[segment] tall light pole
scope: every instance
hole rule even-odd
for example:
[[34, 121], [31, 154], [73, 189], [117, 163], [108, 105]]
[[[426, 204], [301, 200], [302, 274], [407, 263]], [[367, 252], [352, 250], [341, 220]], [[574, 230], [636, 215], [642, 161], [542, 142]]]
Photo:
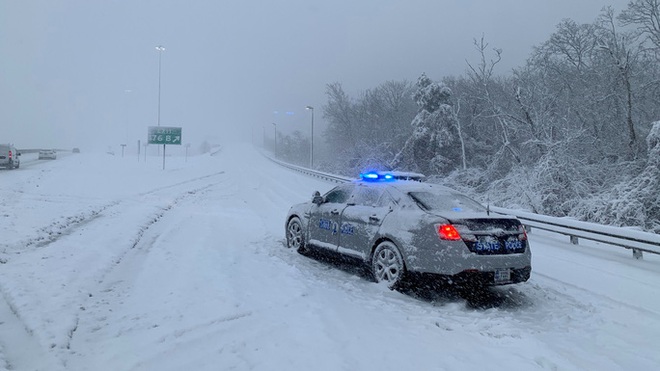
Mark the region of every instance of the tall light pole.
[[[124, 101], [123, 108], [125, 129], [125, 133], [126, 139], [125, 137], [124, 145], [128, 143], [129, 134], [128, 111], [128, 95], [133, 91], [129, 89], [125, 89], [124, 92]], [[123, 156], [123, 148], [122, 150], [122, 158]]]
[[[158, 66], [158, 105], [157, 122], [157, 126], [160, 126], [160, 118], [161, 96], [161, 68], [162, 52], [166, 50], [165, 49], [162, 45], [159, 45], [154, 48], [158, 51], [159, 58], [158, 61], [159, 61]], [[160, 155], [160, 147], [158, 147], [158, 155]], [[163, 144], [164, 152], [165, 150], [165, 145]], [[163, 162], [165, 158], [163, 154]]]
[[159, 58], [158, 61], [159, 61], [158, 66], [158, 105], [157, 122], [157, 126], [160, 126], [160, 118], [161, 96], [161, 68], [162, 52], [166, 50], [165, 49], [162, 45], [159, 45], [154, 48], [158, 51]]
[[274, 154], [277, 155], [277, 127], [276, 123], [272, 123], [272, 124], [274, 127], [274, 133], [275, 137], [274, 144]]
[[310, 150], [310, 168], [313, 168], [313, 145], [314, 125], [314, 107], [308, 105], [306, 108], [307, 110], [311, 110], [311, 123]]

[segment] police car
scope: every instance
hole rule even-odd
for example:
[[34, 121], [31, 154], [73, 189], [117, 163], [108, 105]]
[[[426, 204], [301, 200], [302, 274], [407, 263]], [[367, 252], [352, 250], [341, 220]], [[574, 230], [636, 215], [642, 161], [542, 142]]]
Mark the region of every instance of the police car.
[[316, 191], [311, 201], [292, 206], [287, 215], [285, 225], [287, 246], [305, 254], [311, 249], [323, 249], [358, 259], [369, 266], [375, 281], [384, 283], [394, 289], [407, 277], [413, 274], [428, 276], [457, 284], [502, 285], [527, 281], [531, 273], [531, 253], [525, 229], [519, 220], [512, 216], [495, 214], [476, 201], [450, 188], [420, 181], [424, 175], [412, 173], [386, 172], [369, 172], [361, 175], [361, 179], [339, 185], [322, 196]]

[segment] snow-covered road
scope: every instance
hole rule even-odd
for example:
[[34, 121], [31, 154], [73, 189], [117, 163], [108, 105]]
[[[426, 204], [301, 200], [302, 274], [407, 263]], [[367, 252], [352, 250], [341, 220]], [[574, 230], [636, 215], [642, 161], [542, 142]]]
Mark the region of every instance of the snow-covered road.
[[230, 145], [211, 157], [169, 158], [165, 172], [157, 158], [139, 164], [135, 158], [88, 154], [71, 155], [15, 171], [0, 171], [0, 370], [395, 370], [399, 369], [440, 370], [470, 369], [651, 370], [660, 368], [660, 258], [646, 254], [644, 260], [632, 260], [629, 250], [599, 245], [571, 245], [563, 238], [535, 230], [530, 234], [534, 272], [526, 284], [495, 288], [471, 297], [450, 290], [408, 293], [393, 292], [370, 282], [353, 266], [324, 259], [304, 257], [284, 247], [284, 217], [291, 204], [307, 200], [315, 189], [324, 192], [334, 185], [280, 168], [247, 145]]

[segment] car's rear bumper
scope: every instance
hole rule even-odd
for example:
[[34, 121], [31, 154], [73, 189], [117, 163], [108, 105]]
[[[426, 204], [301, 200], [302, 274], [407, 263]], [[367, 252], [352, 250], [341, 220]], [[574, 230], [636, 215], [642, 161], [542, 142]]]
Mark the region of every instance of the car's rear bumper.
[[470, 251], [462, 241], [422, 241], [425, 243], [418, 245], [423, 247], [414, 248], [408, 247], [403, 249], [404, 257], [408, 271], [427, 273], [449, 276], [455, 276], [469, 272], [494, 272], [499, 270], [508, 269], [516, 272], [531, 266], [531, 252], [530, 247], [526, 246], [524, 251], [520, 253], [498, 254], [478, 254]]
[[510, 270], [510, 280], [502, 282], [495, 282], [495, 272], [493, 271], [486, 272], [469, 270], [460, 273], [450, 277], [453, 282], [459, 285], [474, 285], [474, 284], [486, 286], [487, 285], [504, 285], [525, 282], [531, 277], [531, 265], [523, 268]]
[[530, 278], [532, 269], [530, 265], [522, 268], [510, 270], [510, 280], [502, 282], [495, 282], [495, 271], [489, 271], [467, 270], [454, 275], [446, 275], [427, 273], [409, 272], [411, 278], [429, 283], [436, 283], [449, 284], [464, 287], [471, 287], [494, 286], [520, 283], [525, 282]]

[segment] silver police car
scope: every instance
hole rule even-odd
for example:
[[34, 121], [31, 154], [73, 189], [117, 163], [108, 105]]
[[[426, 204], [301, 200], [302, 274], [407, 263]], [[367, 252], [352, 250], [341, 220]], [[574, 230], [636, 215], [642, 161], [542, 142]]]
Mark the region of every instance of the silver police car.
[[322, 196], [316, 191], [311, 201], [295, 205], [288, 212], [285, 225], [287, 246], [303, 254], [312, 249], [324, 249], [361, 260], [369, 267], [375, 280], [395, 289], [408, 275], [420, 274], [456, 284], [503, 285], [528, 281], [531, 273], [531, 253], [525, 229], [516, 217], [493, 213], [476, 201], [457, 191], [438, 185], [419, 181], [424, 175], [411, 173], [383, 172], [367, 172], [358, 180], [339, 185]]

